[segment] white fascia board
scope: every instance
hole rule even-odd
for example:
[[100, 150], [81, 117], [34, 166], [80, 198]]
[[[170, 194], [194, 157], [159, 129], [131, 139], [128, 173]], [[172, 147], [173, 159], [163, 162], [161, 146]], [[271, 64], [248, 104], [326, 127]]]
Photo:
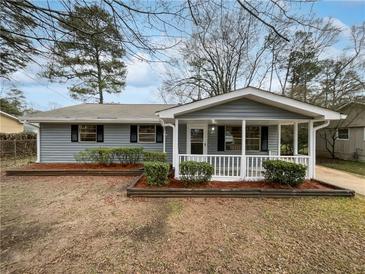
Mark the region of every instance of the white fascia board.
[[28, 118], [23, 120], [27, 122], [40, 123], [99, 123], [104, 124], [125, 123], [132, 124], [135, 123], [148, 123], [159, 124], [160, 122], [158, 118], [144, 119], [67, 119], [41, 118]]
[[12, 115], [7, 113], [0, 110], [0, 113], [7, 117], [17, 121], [18, 122], [22, 124], [22, 121], [18, 118]]
[[297, 112], [310, 116], [314, 118], [321, 117], [327, 120], [338, 120], [342, 118], [340, 113], [306, 103], [301, 102], [290, 98], [266, 91], [250, 87], [249, 87], [221, 95], [205, 99], [195, 102], [161, 111], [156, 114], [161, 118], [174, 118], [175, 116], [205, 108], [244, 97], [260, 102], [285, 109], [290, 111]]

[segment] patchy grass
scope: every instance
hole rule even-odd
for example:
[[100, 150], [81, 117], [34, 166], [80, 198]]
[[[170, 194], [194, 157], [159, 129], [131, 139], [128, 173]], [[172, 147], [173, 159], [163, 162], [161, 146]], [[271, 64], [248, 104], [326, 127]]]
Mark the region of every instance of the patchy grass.
[[28, 157], [18, 158], [13, 158], [9, 157], [1, 158], [0, 161], [0, 170], [2, 170], [8, 168], [12, 168], [25, 165], [36, 161], [36, 156], [26, 156]]
[[342, 170], [347, 172], [354, 173], [365, 176], [365, 164], [364, 162], [352, 161], [336, 159], [319, 159], [317, 164], [327, 167], [335, 169]]
[[287, 273], [365, 273], [365, 259], [363, 252], [365, 245], [365, 198], [245, 199], [130, 199], [125, 196], [125, 189], [132, 179], [127, 177], [6, 177], [1, 178], [1, 255], [0, 272], [53, 273], [57, 272], [90, 273], [114, 272], [119, 273], [188, 273], [260, 273], [264, 272]]

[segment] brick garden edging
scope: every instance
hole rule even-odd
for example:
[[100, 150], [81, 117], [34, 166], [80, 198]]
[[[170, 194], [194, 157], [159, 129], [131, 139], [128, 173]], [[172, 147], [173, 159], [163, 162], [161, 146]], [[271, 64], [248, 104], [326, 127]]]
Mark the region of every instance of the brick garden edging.
[[330, 187], [334, 189], [325, 190], [321, 189], [305, 189], [301, 190], [297, 189], [209, 189], [187, 188], [137, 188], [135, 186], [144, 175], [140, 175], [127, 189], [127, 196], [132, 197], [166, 198], [189, 197], [201, 197], [205, 198], [210, 197], [243, 198], [261, 197], [272, 198], [297, 197], [352, 197], [356, 194], [354, 191], [342, 188], [316, 180], [314, 181]]

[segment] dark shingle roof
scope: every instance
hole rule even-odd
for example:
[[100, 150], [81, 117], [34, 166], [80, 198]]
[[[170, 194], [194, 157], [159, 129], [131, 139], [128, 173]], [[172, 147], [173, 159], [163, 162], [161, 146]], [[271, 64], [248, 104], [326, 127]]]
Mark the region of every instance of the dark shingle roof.
[[88, 104], [83, 104], [65, 107], [49, 111], [34, 113], [21, 118], [22, 120], [35, 121], [66, 121], [81, 120], [85, 121], [100, 120], [141, 121], [158, 121], [158, 118], [154, 112], [175, 106], [171, 104]]

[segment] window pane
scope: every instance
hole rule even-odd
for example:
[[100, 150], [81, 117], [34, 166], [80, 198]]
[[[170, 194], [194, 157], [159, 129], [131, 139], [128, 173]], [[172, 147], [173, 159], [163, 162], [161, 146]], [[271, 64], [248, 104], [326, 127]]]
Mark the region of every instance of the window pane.
[[347, 128], [345, 129], [338, 129], [338, 138], [341, 139], [348, 139], [348, 130]]
[[140, 126], [139, 128], [139, 132], [142, 133], [155, 133], [155, 126], [153, 125], [149, 125], [145, 126]]
[[246, 150], [259, 150], [260, 148], [260, 139], [246, 139]]
[[97, 129], [96, 125], [80, 125], [80, 141], [96, 141], [96, 137]]
[[226, 150], [231, 151], [237, 150], [241, 150], [242, 138], [242, 129], [243, 128], [239, 127], [226, 126], [225, 137]]
[[250, 126], [246, 127], [246, 150], [256, 150], [256, 151], [260, 150], [260, 127], [258, 126]]
[[191, 129], [191, 143], [203, 143], [204, 137], [204, 130], [202, 129]]
[[154, 143], [156, 134], [155, 133], [156, 129], [154, 125], [142, 125], [144, 126], [139, 126], [138, 138], [139, 142], [146, 143]]

